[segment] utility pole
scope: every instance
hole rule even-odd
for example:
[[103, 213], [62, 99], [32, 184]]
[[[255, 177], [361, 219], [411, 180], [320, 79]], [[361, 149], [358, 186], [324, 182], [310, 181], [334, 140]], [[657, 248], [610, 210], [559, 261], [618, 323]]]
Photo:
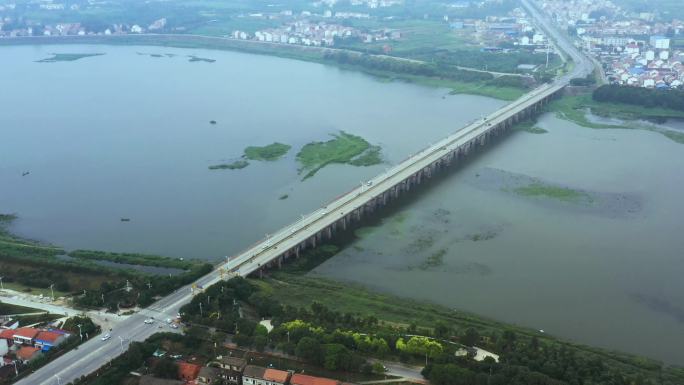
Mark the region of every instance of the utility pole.
[[203, 317], [202, 307], [202, 303], [200, 301], [199, 305], [200, 313], [201, 317]]
[[53, 291], [54, 285], [55, 284], [51, 284], [50, 287], [52, 297], [52, 301], [55, 301], [54, 290]]
[[83, 340], [82, 327], [82, 325], [81, 324], [77, 324], [77, 326], [79, 329], [79, 333], [81, 341]]
[[118, 337], [120, 341], [120, 346], [122, 354], [124, 352], [123, 341], [124, 341], [122, 337], [120, 336], [118, 336]]

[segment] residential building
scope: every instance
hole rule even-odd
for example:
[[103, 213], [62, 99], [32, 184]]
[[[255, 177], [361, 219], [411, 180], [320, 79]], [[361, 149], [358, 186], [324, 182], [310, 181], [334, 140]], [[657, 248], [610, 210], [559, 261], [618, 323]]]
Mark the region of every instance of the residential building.
[[187, 382], [194, 381], [196, 380], [202, 367], [198, 365], [185, 362], [178, 362], [178, 378]]
[[262, 367], [252, 365], [248, 365], [244, 370], [242, 380], [244, 385], [284, 385], [289, 382], [290, 372]]
[[225, 376], [228, 384], [242, 385], [242, 373], [245, 369], [246, 365], [246, 360], [241, 358], [233, 357], [226, 356], [221, 358], [220, 363], [221, 368], [225, 370]]
[[52, 347], [56, 347], [65, 341], [69, 334], [62, 333], [55, 331], [40, 331], [35, 338], [34, 342], [35, 346], [41, 348], [42, 351], [45, 352], [49, 351]]
[[197, 384], [202, 385], [210, 385], [219, 383], [221, 379], [221, 369], [213, 367], [202, 367], [199, 372], [197, 379]]
[[14, 331], [13, 336], [15, 344], [31, 345], [32, 347], [35, 338], [39, 332], [39, 330], [34, 328], [19, 328]]
[[18, 360], [22, 361], [25, 365], [26, 364], [38, 358], [42, 354], [40, 348], [29, 346], [23, 346], [15, 353]]

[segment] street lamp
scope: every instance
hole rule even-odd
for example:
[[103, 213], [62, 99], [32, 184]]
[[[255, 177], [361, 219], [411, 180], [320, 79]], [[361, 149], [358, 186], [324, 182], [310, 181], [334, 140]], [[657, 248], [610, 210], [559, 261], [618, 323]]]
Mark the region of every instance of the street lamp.
[[52, 298], [53, 302], [55, 299], [54, 292], [53, 287], [54, 289], [54, 284], [51, 284], [50, 286]]
[[0, 276], [0, 290], [4, 290], [4, 285], [3, 287], [2, 279], [5, 277]]
[[120, 344], [122, 354], [124, 352], [123, 343], [124, 339], [120, 336], [117, 337], [120, 339]]
[[75, 325], [79, 328], [79, 333], [81, 341], [83, 340], [82, 327], [82, 325], [80, 324]]
[[54, 375], [54, 376], [57, 380], [57, 385], [61, 385], [61, 379], [58, 375]]

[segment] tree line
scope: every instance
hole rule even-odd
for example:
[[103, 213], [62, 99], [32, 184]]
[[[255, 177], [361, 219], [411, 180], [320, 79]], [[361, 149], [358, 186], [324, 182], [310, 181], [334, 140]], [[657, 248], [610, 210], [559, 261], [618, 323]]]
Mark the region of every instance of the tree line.
[[684, 111], [684, 90], [667, 90], [649, 89], [641, 87], [637, 87], [616, 85], [604, 85], [595, 89], [592, 95], [593, 100], [600, 102], [622, 103], [642, 106], [651, 108], [658, 107]]

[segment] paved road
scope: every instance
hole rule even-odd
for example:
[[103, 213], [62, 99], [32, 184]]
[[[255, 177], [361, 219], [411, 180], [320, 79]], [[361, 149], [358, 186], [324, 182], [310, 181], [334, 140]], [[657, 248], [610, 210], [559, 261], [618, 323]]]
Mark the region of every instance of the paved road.
[[[538, 22], [574, 60], [575, 66], [573, 72], [562, 77], [553, 83], [543, 85], [483, 119], [472, 122], [454, 134], [411, 156], [398, 165], [364, 184], [337, 198], [324, 207], [293, 223], [219, 266], [244, 277], [281, 255], [284, 251], [301, 243], [317, 232], [325, 228], [416, 172], [426, 167], [449, 152], [471, 141], [477, 140], [493, 126], [563, 88], [572, 77], [584, 76], [592, 70], [592, 63], [581, 55], [568, 40], [551, 26], [550, 21], [546, 19], [526, 0], [522, 0], [523, 4]], [[59, 382], [65, 384], [102, 366], [125, 350], [131, 341], [142, 341], [159, 330], [159, 324], [164, 324], [163, 320], [174, 317], [182, 305], [190, 301], [192, 295], [190, 286], [185, 286], [146, 309], [119, 322], [111, 333], [111, 339], [102, 342], [99, 337], [82, 344], [79, 348], [64, 355], [17, 383], [19, 385], [55, 385]], [[205, 288], [221, 279], [219, 271], [215, 270], [195, 283]], [[159, 320], [153, 325], [143, 324], [149, 316]], [[161, 330], [172, 330], [164, 325]]]

